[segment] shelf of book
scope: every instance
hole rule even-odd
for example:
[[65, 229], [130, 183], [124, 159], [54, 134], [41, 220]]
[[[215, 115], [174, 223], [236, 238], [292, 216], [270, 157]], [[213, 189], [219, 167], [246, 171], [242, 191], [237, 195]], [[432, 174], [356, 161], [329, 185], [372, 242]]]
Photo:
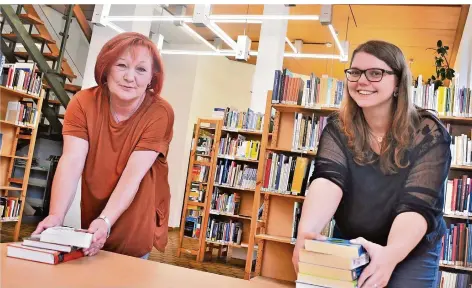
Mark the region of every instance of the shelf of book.
[[215, 140], [220, 138], [222, 120], [206, 119], [198, 119], [192, 140], [192, 144], [184, 198], [184, 203], [180, 228], [180, 235], [177, 253], [178, 258], [183, 253], [196, 256], [196, 261], [201, 261], [204, 252], [205, 242], [206, 227], [208, 220], [209, 200], [211, 196], [210, 190], [213, 188], [212, 176], [215, 172], [216, 158], [219, 142]]
[[472, 271], [472, 267], [467, 267], [454, 265], [440, 264], [438, 265], [443, 268], [448, 268], [457, 270], [468, 271]]
[[[36, 73], [24, 72], [32, 64], [28, 63], [17, 66], [13, 66], [9, 64], [4, 64], [3, 68], [8, 70], [9, 75], [13, 75], [16, 70], [20, 70], [21, 78], [16, 83], [13, 77], [7, 80], [11, 87], [0, 86], [0, 92], [2, 97], [0, 105], [0, 123], [2, 127], [0, 135], [1, 139], [0, 152], [0, 192], [0, 223], [11, 222], [16, 222], [13, 234], [13, 241], [18, 241], [29, 178], [39, 122], [44, 96], [45, 90], [33, 85], [33, 83], [40, 83], [41, 75]], [[26, 160], [25, 167], [25, 172], [22, 179], [12, 178], [13, 167], [16, 160]], [[29, 140], [27, 156], [16, 156], [18, 143], [19, 139]], [[33, 81], [31, 77], [36, 77]]]

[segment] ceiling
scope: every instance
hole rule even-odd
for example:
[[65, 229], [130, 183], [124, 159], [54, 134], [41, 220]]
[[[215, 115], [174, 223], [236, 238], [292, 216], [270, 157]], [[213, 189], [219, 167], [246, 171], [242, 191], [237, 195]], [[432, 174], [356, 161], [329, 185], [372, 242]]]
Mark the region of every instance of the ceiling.
[[[426, 48], [435, 47], [438, 40], [442, 40], [443, 44], [450, 47], [447, 61], [453, 63], [456, 55], [469, 9], [469, 5], [333, 5], [333, 16], [332, 23], [337, 32], [341, 41], [349, 40], [349, 60], [353, 50], [360, 44], [371, 39], [378, 39], [390, 42], [400, 47], [404, 53], [415, 78], [421, 74], [425, 80], [435, 72], [434, 63], [434, 53]], [[325, 42], [335, 43], [327, 27], [322, 25], [317, 21], [292, 21], [288, 23], [287, 36], [290, 40], [301, 39], [304, 44], [302, 49], [303, 53], [338, 53], [336, 46], [326, 47]], [[343, 71], [349, 64], [330, 59], [315, 59], [285, 58], [283, 66], [296, 73], [308, 75], [313, 72], [317, 75], [327, 74], [337, 78], [344, 78]], [[248, 35], [252, 41], [251, 50], [257, 50], [261, 24], [237, 24], [219, 23], [217, 24], [236, 41], [238, 35]], [[152, 26], [161, 33], [166, 30], [165, 37], [166, 43], [183, 44], [193, 44], [199, 43], [178, 29], [171, 23], [162, 23], [158, 26], [156, 21]], [[263, 14], [264, 5], [236, 5], [212, 5], [212, 14]], [[320, 15], [321, 5], [297, 5], [290, 8], [290, 14], [299, 15]], [[212, 41], [215, 36], [208, 28], [189, 25], [207, 40]], [[80, 5], [89, 21], [92, 17], [94, 5]], [[186, 15], [193, 15], [193, 5], [186, 5]], [[65, 5], [48, 5], [62, 13], [61, 9], [65, 9]], [[172, 13], [176, 13], [176, 5], [169, 5], [166, 9]], [[258, 57], [252, 56], [247, 63], [255, 64]], [[287, 43], [285, 48], [287, 52], [292, 52]], [[155, 15], [162, 15], [158, 10]]]
[[[332, 23], [338, 34], [341, 41], [349, 40], [349, 54], [360, 44], [368, 40], [377, 39], [388, 41], [400, 47], [404, 53], [415, 78], [421, 74], [425, 80], [435, 72], [433, 51], [426, 48], [435, 47], [438, 40], [442, 40], [444, 45], [450, 46], [449, 61], [454, 60], [459, 44], [469, 5], [333, 5], [333, 16]], [[287, 37], [291, 40], [302, 39], [304, 44], [302, 49], [304, 53], [338, 53], [336, 44], [329, 48], [322, 43], [330, 42], [335, 43], [327, 27], [322, 25], [317, 21], [292, 21], [288, 22]], [[313, 72], [317, 75], [326, 74], [339, 78], [344, 77], [343, 71], [349, 64], [330, 59], [316, 59], [284, 58], [284, 66], [294, 72], [307, 75]], [[248, 35], [253, 42], [250, 50], [257, 50], [261, 24], [238, 24], [218, 23], [221, 28], [236, 41], [238, 35]], [[263, 14], [263, 5], [212, 5], [212, 14]], [[290, 8], [290, 14], [309, 15], [320, 15], [321, 5], [297, 5]], [[208, 40], [214, 40], [214, 34], [207, 28], [192, 27]], [[187, 15], [193, 15], [193, 5], [187, 5]], [[251, 57], [249, 63], [255, 64], [258, 57]], [[292, 52], [290, 48], [286, 43], [286, 52]]]

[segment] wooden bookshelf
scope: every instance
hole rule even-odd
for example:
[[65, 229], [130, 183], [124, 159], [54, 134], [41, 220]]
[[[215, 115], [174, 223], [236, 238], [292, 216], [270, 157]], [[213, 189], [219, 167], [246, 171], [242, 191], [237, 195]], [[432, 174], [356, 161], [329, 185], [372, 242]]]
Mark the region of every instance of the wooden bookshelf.
[[[188, 254], [196, 256], [197, 261], [203, 260], [203, 254], [205, 249], [206, 227], [208, 221], [209, 209], [209, 203], [211, 200], [211, 191], [213, 184], [212, 178], [215, 171], [219, 141], [216, 140], [220, 137], [222, 121], [214, 119], [208, 119], [198, 118], [193, 137], [187, 176], [184, 200], [180, 230], [180, 236], [177, 251], [177, 257], [180, 257], [182, 253]], [[197, 153], [198, 143], [199, 138], [202, 134], [201, 131], [206, 131], [210, 132], [212, 139], [210, 150], [206, 155], [207, 163], [196, 159], [198, 155], [203, 153]], [[201, 215], [192, 217], [200, 220], [199, 234], [195, 237], [185, 236], [186, 222], [189, 210], [197, 211]], [[197, 202], [190, 199], [190, 195], [192, 191], [192, 184], [197, 183], [200, 191], [205, 191], [202, 201]], [[207, 179], [203, 181], [194, 181], [193, 167], [202, 167], [199, 169], [208, 169]], [[197, 207], [197, 209], [188, 209], [193, 206]], [[184, 240], [189, 240], [184, 242]]]
[[[13, 241], [18, 241], [19, 234], [21, 226], [23, 211], [26, 200], [27, 189], [32, 162], [38, 127], [41, 116], [41, 110], [45, 92], [43, 89], [40, 96], [29, 94], [21, 91], [0, 86], [0, 121], [2, 137], [2, 144], [0, 152], [0, 186], [1, 196], [17, 201], [21, 201], [19, 208], [17, 217], [10, 217], [0, 218], [0, 223], [11, 222], [16, 222], [13, 237]], [[36, 121], [31, 126], [21, 125], [5, 120], [9, 101], [23, 101], [21, 100], [33, 101], [37, 112]], [[14, 164], [17, 159], [26, 160], [24, 177], [22, 179], [12, 178], [12, 173]], [[28, 140], [29, 144], [27, 156], [16, 156], [19, 139]], [[25, 136], [23, 132], [29, 133]]]

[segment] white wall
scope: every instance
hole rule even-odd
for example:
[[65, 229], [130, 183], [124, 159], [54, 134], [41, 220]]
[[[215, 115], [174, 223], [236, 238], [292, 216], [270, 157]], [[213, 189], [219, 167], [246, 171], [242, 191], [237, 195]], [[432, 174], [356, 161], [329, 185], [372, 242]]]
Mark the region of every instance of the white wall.
[[[169, 156], [169, 179], [172, 195], [169, 224], [170, 227], [179, 227], [180, 223], [185, 191], [186, 180], [193, 127], [198, 118], [211, 117], [214, 107], [232, 107], [236, 109], [245, 109], [249, 107], [251, 94], [250, 90], [252, 78], [255, 66], [248, 64], [231, 61], [224, 57], [214, 56], [197, 56], [163, 55], [166, 74], [166, 79], [164, 84], [163, 97], [170, 101], [174, 108], [175, 114], [174, 135]], [[183, 112], [180, 116], [177, 112]], [[181, 93], [190, 93], [186, 95]]]
[[187, 168], [191, 142], [191, 134], [188, 130], [189, 117], [191, 113], [192, 96], [194, 87], [197, 64], [197, 57], [193, 56], [171, 55], [163, 55], [165, 77], [162, 95], [171, 105], [174, 111], [174, 122], [173, 137], [168, 155], [169, 171], [169, 182], [171, 193], [171, 204], [169, 224], [172, 227], [180, 226], [180, 212], [182, 208], [183, 200], [183, 194], [179, 191], [184, 191], [187, 172]]
[[459, 48], [454, 67], [455, 72], [456, 70], [456, 75], [459, 74], [459, 87], [472, 87], [472, 5], [469, 10]]

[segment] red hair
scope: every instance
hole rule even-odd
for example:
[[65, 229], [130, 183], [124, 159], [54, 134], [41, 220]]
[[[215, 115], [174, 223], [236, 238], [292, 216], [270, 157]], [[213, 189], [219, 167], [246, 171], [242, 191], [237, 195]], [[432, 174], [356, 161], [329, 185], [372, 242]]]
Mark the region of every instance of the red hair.
[[121, 55], [128, 49], [142, 46], [148, 49], [153, 59], [152, 64], [152, 68], [153, 72], [150, 88], [154, 91], [155, 95], [160, 95], [163, 86], [164, 74], [162, 61], [156, 46], [149, 38], [142, 34], [134, 32], [126, 32], [117, 35], [108, 41], [102, 48], [97, 58], [94, 74], [96, 83], [100, 86], [104, 85], [107, 81], [107, 76], [110, 69], [117, 59]]

